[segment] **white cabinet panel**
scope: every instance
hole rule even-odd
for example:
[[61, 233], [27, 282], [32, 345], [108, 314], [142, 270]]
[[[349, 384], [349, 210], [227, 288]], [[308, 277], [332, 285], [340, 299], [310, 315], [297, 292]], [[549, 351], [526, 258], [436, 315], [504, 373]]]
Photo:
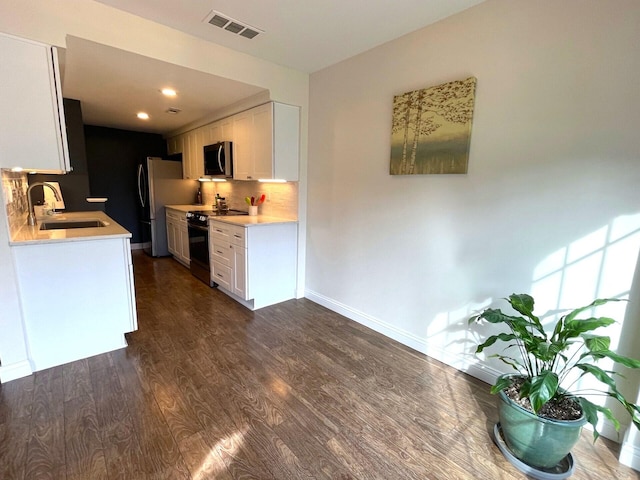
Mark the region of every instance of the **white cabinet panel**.
[[188, 228], [186, 217], [186, 213], [170, 208], [166, 208], [166, 219], [168, 246], [169, 254], [170, 252], [177, 261], [189, 267], [190, 262]]
[[46, 172], [70, 171], [70, 166], [62, 96], [56, 49], [46, 45], [6, 35], [0, 33], [0, 56], [2, 63], [0, 70], [0, 102], [4, 111], [0, 118], [0, 166], [5, 168], [18, 167]]
[[19, 284], [24, 321], [31, 362], [36, 371], [127, 346], [124, 334], [137, 329], [129, 238], [109, 239], [12, 246]]
[[190, 263], [189, 237], [188, 232], [188, 225], [185, 218], [180, 220], [179, 227], [178, 231], [180, 240], [178, 243], [179, 247], [179, 256], [182, 261], [185, 265], [189, 265]]

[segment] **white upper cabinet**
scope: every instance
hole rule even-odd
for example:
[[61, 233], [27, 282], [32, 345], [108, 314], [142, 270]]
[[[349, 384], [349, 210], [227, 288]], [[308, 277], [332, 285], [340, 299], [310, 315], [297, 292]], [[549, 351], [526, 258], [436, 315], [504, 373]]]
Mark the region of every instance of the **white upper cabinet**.
[[167, 144], [169, 154], [182, 153], [183, 163], [183, 177], [187, 179], [198, 179], [204, 175], [204, 163], [203, 146], [226, 141], [233, 141], [233, 161], [234, 165], [233, 178], [239, 180], [280, 179], [296, 182], [299, 178], [299, 145], [300, 111], [299, 107], [274, 102], [270, 102], [168, 139]]
[[271, 102], [233, 116], [234, 164], [234, 179], [241, 180], [279, 179], [298, 181], [299, 163], [299, 107]]
[[179, 154], [183, 154], [183, 147], [184, 139], [182, 135], [178, 135], [167, 139], [167, 149], [169, 155]]
[[240, 179], [244, 180], [251, 179], [252, 173], [252, 160], [251, 133], [253, 121], [252, 112], [248, 111], [233, 116], [233, 175], [234, 179]]
[[2, 63], [0, 70], [0, 101], [3, 111], [0, 121], [0, 167], [6, 168], [21, 167], [27, 170], [50, 172], [70, 171], [70, 166], [59, 69], [56, 49], [48, 45], [22, 39], [0, 33], [0, 56]]
[[207, 126], [208, 130], [207, 135], [205, 138], [205, 145], [211, 145], [220, 142], [233, 141], [233, 119], [230, 117], [215, 122]]
[[[207, 126], [184, 133], [178, 137], [182, 139], [183, 150], [182, 148], [182, 156], [183, 178], [196, 180], [204, 175], [204, 157], [203, 148], [205, 144], [205, 136], [208, 130]], [[171, 144], [172, 139], [168, 139], [168, 151]]]

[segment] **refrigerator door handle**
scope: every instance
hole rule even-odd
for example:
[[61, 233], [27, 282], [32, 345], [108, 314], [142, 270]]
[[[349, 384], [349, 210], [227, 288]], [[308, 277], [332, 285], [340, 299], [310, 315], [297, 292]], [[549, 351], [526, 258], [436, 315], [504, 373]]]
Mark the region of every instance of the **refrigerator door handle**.
[[141, 206], [144, 207], [146, 206], [146, 182], [144, 169], [142, 163], [138, 167], [138, 194]]

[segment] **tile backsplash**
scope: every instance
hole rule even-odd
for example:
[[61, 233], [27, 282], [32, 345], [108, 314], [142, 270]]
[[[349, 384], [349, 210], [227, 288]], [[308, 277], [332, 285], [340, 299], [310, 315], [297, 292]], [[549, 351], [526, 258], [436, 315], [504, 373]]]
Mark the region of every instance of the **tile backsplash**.
[[9, 225], [10, 229], [20, 227], [25, 221], [28, 211], [28, 203], [27, 198], [28, 182], [26, 173], [14, 172], [2, 169], [2, 182], [3, 196]]
[[200, 182], [203, 196], [203, 203], [210, 206], [215, 204], [215, 196], [217, 192], [221, 197], [225, 197], [230, 208], [234, 209], [247, 210], [248, 206], [245, 202], [245, 197], [258, 197], [262, 194], [266, 194], [266, 200], [259, 208], [259, 214], [297, 220], [298, 198], [298, 182], [276, 183], [265, 183], [254, 181], [229, 181], [225, 182]]

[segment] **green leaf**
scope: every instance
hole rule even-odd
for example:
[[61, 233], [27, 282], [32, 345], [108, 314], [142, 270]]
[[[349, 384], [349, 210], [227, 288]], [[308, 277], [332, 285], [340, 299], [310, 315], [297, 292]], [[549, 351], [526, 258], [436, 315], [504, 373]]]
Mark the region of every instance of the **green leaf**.
[[612, 351], [608, 350], [598, 350], [600, 351], [591, 352], [583, 354], [583, 356], [590, 356], [596, 359], [608, 358], [612, 360], [617, 363], [629, 368], [640, 368], [640, 360], [633, 359], [625, 356], [620, 355]]
[[599, 367], [595, 365], [589, 364], [583, 364], [579, 363], [574, 366], [584, 372], [581, 376], [588, 374], [592, 375], [601, 382], [604, 383], [610, 387], [615, 390], [616, 386], [615, 380], [606, 372]]
[[594, 442], [598, 439], [599, 435], [597, 430], [598, 416], [598, 412], [604, 414], [613, 424], [616, 430], [619, 431], [620, 425], [619, 421], [614, 417], [610, 409], [595, 404], [582, 397], [577, 397], [588, 423], [592, 425], [593, 428]]
[[533, 345], [529, 349], [532, 354], [538, 359], [544, 362], [552, 362], [555, 357], [563, 350], [567, 347], [565, 344], [554, 342], [555, 343], [544, 342], [540, 341]]
[[597, 317], [599, 318], [591, 317], [593, 318], [585, 319], [565, 320], [564, 327], [563, 338], [574, 338], [579, 336], [584, 333], [594, 330], [598, 328], [605, 327], [615, 323], [615, 320], [607, 317]]
[[529, 317], [533, 315], [534, 305], [534, 299], [530, 295], [524, 294], [513, 294], [507, 299], [513, 308], [520, 313]]
[[552, 340], [553, 339], [559, 338], [559, 335], [562, 331], [564, 327], [564, 317], [561, 317], [556, 323], [552, 336]]
[[498, 393], [511, 385], [512, 381], [509, 377], [501, 376], [500, 376], [490, 390], [491, 394], [495, 394]]
[[484, 320], [490, 323], [503, 323], [507, 322], [509, 317], [502, 312], [498, 309], [485, 309], [482, 313], [475, 317], [479, 321]]
[[521, 363], [516, 359], [512, 357], [505, 356], [497, 354], [493, 354], [488, 358], [497, 358], [506, 364], [510, 366], [515, 370], [519, 372], [523, 371], [525, 369], [524, 368]]
[[537, 413], [540, 408], [548, 401], [555, 396], [558, 389], [559, 383], [558, 377], [554, 372], [546, 370], [539, 375], [531, 379], [531, 386], [528, 394], [534, 413]]
[[606, 336], [599, 336], [585, 333], [581, 335], [584, 341], [585, 345], [590, 352], [594, 352], [598, 351], [609, 350], [611, 342], [610, 337]]
[[546, 333], [538, 317], [533, 313], [534, 307], [534, 300], [530, 295], [524, 294], [511, 294], [507, 300], [508, 300], [513, 309], [526, 316], [531, 320], [530, 325], [532, 326], [546, 338]]
[[620, 299], [610, 298], [604, 299], [597, 299], [587, 306], [581, 307], [572, 311], [564, 317], [566, 322], [571, 321], [581, 313], [592, 308], [603, 305], [610, 302], [625, 301]]
[[499, 340], [503, 341], [508, 342], [515, 339], [516, 341], [518, 337], [512, 334], [500, 333], [501, 334], [489, 336], [486, 341], [479, 345], [476, 350], [476, 354], [481, 352], [487, 347], [491, 346]]

